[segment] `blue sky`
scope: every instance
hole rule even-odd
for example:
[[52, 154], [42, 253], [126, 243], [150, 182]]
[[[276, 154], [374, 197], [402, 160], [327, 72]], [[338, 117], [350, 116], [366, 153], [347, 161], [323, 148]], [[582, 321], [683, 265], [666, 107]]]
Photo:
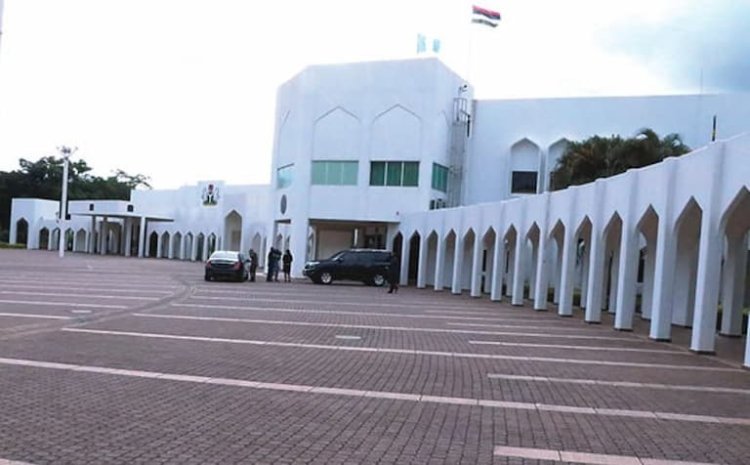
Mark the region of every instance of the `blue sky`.
[[[236, 0], [6, 0], [0, 49], [0, 170], [16, 169], [18, 157], [35, 158], [53, 154], [57, 144], [78, 145], [80, 155], [103, 176], [118, 168], [151, 176], [155, 187], [171, 188], [205, 179], [222, 179], [237, 184], [269, 182], [275, 93], [278, 85], [309, 64], [414, 57], [418, 32], [442, 39], [441, 59], [475, 84], [478, 98], [499, 98], [696, 93], [700, 91], [749, 90], [750, 38], [745, 26], [750, 18], [750, 2], [725, 0], [634, 0], [626, 1], [578, 0], [517, 0], [470, 2], [459, 0], [335, 0], [264, 2]], [[497, 30], [469, 24], [472, 3], [502, 12], [503, 18]]]

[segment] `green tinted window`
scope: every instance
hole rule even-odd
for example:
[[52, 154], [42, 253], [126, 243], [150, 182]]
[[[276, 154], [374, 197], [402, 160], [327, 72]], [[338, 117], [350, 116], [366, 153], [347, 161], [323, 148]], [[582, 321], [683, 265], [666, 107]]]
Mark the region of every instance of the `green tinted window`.
[[385, 178], [386, 162], [371, 162], [370, 179], [370, 186], [385, 186]]
[[312, 161], [312, 177], [311, 181], [313, 185], [356, 185], [357, 181], [358, 161]]
[[289, 165], [278, 168], [277, 173], [277, 188], [282, 189], [288, 187], [292, 184], [292, 171], [293, 165]]
[[403, 162], [403, 180], [402, 185], [406, 187], [414, 187], [418, 186], [419, 168], [419, 162]]
[[401, 162], [388, 162], [386, 168], [386, 186], [400, 186], [402, 179], [402, 171], [403, 167]]
[[433, 163], [432, 182], [432, 188], [443, 192], [447, 192], [448, 172], [448, 168], [437, 163]]

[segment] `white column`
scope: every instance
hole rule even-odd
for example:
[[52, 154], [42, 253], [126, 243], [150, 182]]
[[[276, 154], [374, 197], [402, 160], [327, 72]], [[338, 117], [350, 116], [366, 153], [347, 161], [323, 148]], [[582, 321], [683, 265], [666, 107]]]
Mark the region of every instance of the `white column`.
[[438, 234], [437, 241], [437, 246], [435, 263], [435, 267], [434, 284], [433, 286], [435, 291], [443, 291], [444, 267], [444, 259], [446, 243], [445, 239]]
[[404, 238], [402, 241], [402, 247], [400, 261], [400, 276], [399, 283], [402, 287], [408, 285], [409, 274], [409, 264], [411, 253], [411, 237], [409, 238]]
[[158, 234], [157, 237], [157, 249], [156, 258], [162, 258], [163, 252], [163, 234]]
[[291, 276], [296, 278], [303, 276], [302, 272], [307, 258], [307, 248], [309, 229], [309, 221], [304, 215], [298, 215], [293, 218], [290, 230], [290, 251], [293, 257], [291, 272]]
[[563, 256], [564, 250], [565, 245], [564, 244], [565, 239], [563, 237], [562, 244], [557, 244], [557, 252], [554, 256], [555, 260], [554, 264], [554, 268], [550, 268], [555, 271], [552, 278], [553, 290], [553, 304], [559, 305], [561, 293], [562, 267]]
[[[507, 271], [505, 274], [505, 287], [506, 285], [505, 294], [507, 298], [512, 298], [513, 292], [513, 285], [514, 281], [513, 272], [515, 265], [515, 245], [511, 247], [509, 247], [507, 260]], [[505, 258], [504, 256], [503, 264], [504, 270], [506, 266]]]
[[572, 316], [573, 296], [573, 288], [575, 269], [575, 260], [577, 249], [577, 238], [574, 229], [569, 225], [565, 230], [562, 254], [562, 261], [560, 269], [560, 281], [558, 287], [560, 290], [560, 298], [558, 308], [558, 315], [563, 316]]
[[[750, 368], [750, 337], [749, 335], [746, 339], [746, 347], [744, 361], [744, 366]], [[748, 321], [747, 330], [748, 328], [747, 334], [750, 335], [750, 318]]]
[[54, 233], [55, 229], [53, 228], [49, 230], [48, 237], [48, 241], [47, 250], [50, 251], [54, 250], [56, 243], [55, 245], [56, 240], [59, 241], [59, 236], [55, 238]]
[[638, 266], [639, 251], [638, 242], [638, 231], [629, 222], [623, 222], [619, 255], [620, 256], [618, 274], [616, 303], [615, 326], [616, 330], [632, 330], [633, 320], [635, 309], [636, 286]]
[[125, 229], [125, 239], [124, 254], [127, 258], [131, 256], [132, 232], [132, 223], [130, 219], [125, 219], [124, 225]]
[[524, 303], [523, 295], [524, 291], [524, 268], [523, 263], [526, 257], [524, 253], [525, 241], [519, 233], [516, 238], [513, 265], [513, 273], [512, 296], [511, 304], [517, 306], [522, 306]]
[[652, 301], [651, 318], [649, 337], [658, 341], [671, 341], [672, 306], [674, 277], [676, 262], [676, 237], [671, 233], [670, 226], [666, 220], [660, 220], [659, 223], [656, 243]]
[[140, 219], [140, 225], [138, 245], [138, 257], [143, 258], [145, 255], [145, 248], [146, 226], [147, 224], [146, 219], [143, 215]]
[[481, 268], [483, 255], [483, 238], [481, 238], [477, 235], [475, 235], [472, 258], [470, 297], [481, 297], [481, 280], [482, 272]]
[[592, 225], [592, 229], [589, 247], [589, 258], [587, 286], [585, 321], [589, 323], [601, 323], [602, 300], [604, 277], [604, 264], [605, 260], [604, 243], [604, 239], [601, 232], [597, 230], [597, 225]]
[[[191, 240], [191, 244], [190, 261], [194, 261], [198, 259], [197, 255], [198, 245], [198, 240], [197, 235], [193, 236]], [[259, 253], [259, 261], [263, 261], [263, 263], [265, 263], [264, 259], [261, 259], [260, 257], [264, 256], [264, 250], [260, 250]]]
[[461, 294], [462, 290], [462, 274], [465, 237], [456, 236], [454, 252], [453, 271], [451, 290], [452, 294]]
[[547, 230], [541, 230], [539, 236], [536, 257], [536, 274], [535, 284], [533, 288], [534, 302], [534, 310], [547, 311], [547, 300], [549, 284], [548, 273], [548, 268], [550, 251], [548, 246], [549, 239]]
[[713, 353], [715, 349], [715, 341], [720, 282], [721, 252], [722, 238], [717, 228], [713, 223], [711, 212], [706, 210], [702, 218], [701, 232], [698, 261], [693, 326], [691, 341], [691, 351]]
[[491, 292], [490, 299], [493, 301], [501, 301], [502, 297], [502, 290], [503, 276], [505, 271], [504, 266], [505, 251], [504, 246], [504, 239], [500, 234], [496, 234], [492, 260], [493, 266], [493, 270], [491, 286]]
[[203, 239], [203, 243], [201, 261], [205, 262], [208, 258], [209, 254], [208, 256], [209, 238], [210, 234], [206, 234]]
[[429, 244], [429, 237], [425, 237], [425, 234], [420, 233], [420, 243], [418, 258], [417, 288], [422, 289], [426, 287], [427, 271], [427, 263]]
[[174, 257], [174, 240], [175, 238], [173, 234], [169, 236], [168, 251], [168, 259], [173, 259]]
[[723, 277], [721, 334], [728, 336], [741, 336], [742, 326], [742, 313], [746, 279], [748, 248], [746, 236], [727, 237], [727, 251], [724, 264]]
[[580, 307], [585, 310], [588, 296], [589, 285], [589, 269], [590, 263], [591, 241], [590, 237], [585, 241], [584, 252], [582, 258], [581, 270], [582, 274], [581, 278], [580, 301]]

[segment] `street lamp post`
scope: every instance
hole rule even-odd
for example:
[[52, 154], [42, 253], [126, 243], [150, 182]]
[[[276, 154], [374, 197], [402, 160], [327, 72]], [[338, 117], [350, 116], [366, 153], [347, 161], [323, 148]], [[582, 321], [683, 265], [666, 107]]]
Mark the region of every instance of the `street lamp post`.
[[63, 157], [63, 169], [62, 190], [59, 223], [60, 232], [59, 233], [59, 257], [63, 259], [66, 245], [66, 232], [67, 210], [67, 191], [69, 164], [69, 157], [77, 151], [77, 147], [72, 148], [65, 146], [56, 147]]

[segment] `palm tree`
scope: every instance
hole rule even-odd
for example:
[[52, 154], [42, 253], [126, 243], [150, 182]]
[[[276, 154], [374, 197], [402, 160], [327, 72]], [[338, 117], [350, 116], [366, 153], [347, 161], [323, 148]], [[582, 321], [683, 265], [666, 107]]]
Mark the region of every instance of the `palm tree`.
[[555, 169], [552, 173], [552, 185], [555, 190], [591, 182], [599, 178], [604, 178], [625, 172], [629, 169], [646, 166], [659, 162], [668, 157], [679, 156], [690, 151], [689, 147], [684, 144], [678, 134], [669, 134], [661, 139], [653, 129], [643, 128], [634, 137], [626, 139], [616, 135], [609, 137], [594, 136], [580, 142], [572, 142], [558, 161]]

